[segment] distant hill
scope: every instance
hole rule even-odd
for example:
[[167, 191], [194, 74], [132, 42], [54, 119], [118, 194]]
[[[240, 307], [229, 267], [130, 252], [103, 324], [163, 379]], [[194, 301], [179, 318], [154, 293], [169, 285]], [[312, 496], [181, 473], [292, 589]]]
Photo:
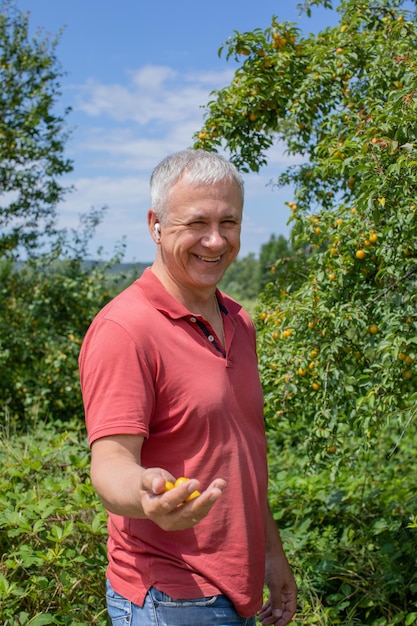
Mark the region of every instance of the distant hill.
[[[131, 263], [119, 263], [107, 268], [107, 271], [112, 274], [119, 273], [134, 273], [140, 276], [146, 268], [151, 266], [153, 262], [133, 262]], [[93, 267], [103, 267], [107, 265], [106, 261], [87, 260], [83, 262], [83, 266], [87, 269]], [[15, 262], [15, 267], [19, 269], [24, 266], [26, 261], [19, 260]]]

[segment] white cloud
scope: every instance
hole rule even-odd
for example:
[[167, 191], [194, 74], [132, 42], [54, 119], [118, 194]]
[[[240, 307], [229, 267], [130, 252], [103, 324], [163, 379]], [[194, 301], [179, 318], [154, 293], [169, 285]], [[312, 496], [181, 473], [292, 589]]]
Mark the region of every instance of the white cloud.
[[231, 71], [182, 74], [170, 68], [161, 66], [145, 66], [129, 73], [128, 85], [112, 84], [103, 85], [91, 79], [79, 89], [76, 105], [76, 109], [92, 117], [106, 116], [121, 122], [134, 122], [142, 126], [152, 123], [172, 124], [190, 118], [201, 119], [202, 113], [201, 106], [206, 103], [212, 90], [220, 87], [229, 82], [232, 75]]
[[85, 152], [94, 154], [93, 158], [89, 157], [90, 163], [90, 168], [99, 169], [111, 169], [115, 171], [128, 170], [137, 171], [149, 170], [168, 153], [179, 149], [180, 142], [168, 135], [161, 138], [142, 138], [130, 130], [122, 131], [117, 130], [109, 131], [104, 128], [97, 129], [82, 140], [79, 145], [79, 149]]
[[162, 89], [165, 82], [175, 80], [178, 76], [178, 71], [166, 66], [154, 66], [148, 65], [133, 71], [129, 72], [133, 86], [138, 87], [140, 92], [143, 89], [149, 92], [158, 92]]
[[103, 220], [96, 230], [96, 234], [90, 248], [90, 252], [94, 256], [98, 247], [103, 247], [105, 259], [110, 257], [113, 253], [117, 244], [126, 238], [127, 249], [126, 260], [152, 260], [154, 251], [154, 245], [148, 233], [146, 216], [150, 203], [148, 178], [144, 176], [130, 176], [120, 177], [99, 176], [92, 178], [84, 178], [74, 179], [69, 182], [74, 185], [75, 191], [67, 196], [66, 201], [61, 204], [59, 214], [59, 227], [71, 229], [77, 229], [79, 224], [79, 216], [88, 212], [93, 207], [97, 209], [107, 206]]

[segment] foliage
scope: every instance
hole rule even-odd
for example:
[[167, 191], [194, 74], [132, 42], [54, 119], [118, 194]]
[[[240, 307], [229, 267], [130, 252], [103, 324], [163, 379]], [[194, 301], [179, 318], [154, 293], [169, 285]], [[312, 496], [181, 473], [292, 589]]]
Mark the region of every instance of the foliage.
[[[271, 272], [275, 274], [276, 280], [282, 272], [285, 281], [289, 272], [298, 273], [298, 259], [285, 237], [281, 235], [277, 236], [272, 234], [269, 240], [261, 246], [259, 258], [256, 258], [254, 254], [250, 253], [245, 257], [237, 259], [226, 272], [219, 286], [226, 293], [239, 301], [256, 301], [261, 291], [271, 279]], [[285, 262], [285, 268], [281, 264]]]
[[28, 17], [17, 10], [12, 1], [2, 0], [0, 4], [0, 81], [2, 86], [0, 100], [0, 258], [8, 254], [17, 255], [19, 247], [29, 253], [36, 251], [43, 235], [51, 236], [54, 232], [55, 212], [56, 206], [65, 194], [65, 189], [59, 184], [59, 178], [72, 170], [72, 163], [62, 155], [66, 137], [64, 121], [68, 111], [59, 116], [56, 112], [56, 102], [60, 93], [59, 80], [62, 74], [54, 52], [58, 42], [40, 34], [31, 39], [28, 32], [29, 28]]
[[288, 283], [291, 277], [295, 286], [304, 281], [304, 263], [300, 260], [300, 256], [289, 242], [281, 235], [277, 237], [272, 235], [269, 241], [261, 246], [259, 259], [260, 265], [260, 291], [264, 290], [267, 284], [271, 282], [271, 273], [273, 274], [275, 282], [285, 287]]
[[89, 457], [84, 431], [71, 422], [57, 430], [58, 424], [45, 424], [33, 422], [25, 435], [16, 435], [11, 428], [4, 428], [0, 438], [0, 569], [0, 611], [3, 626], [41, 626], [49, 624], [105, 625], [104, 574], [106, 563], [106, 516], [89, 479]]
[[[368, 451], [366, 458], [358, 455], [355, 464], [341, 466], [337, 472], [325, 467], [319, 473], [310, 467], [308, 458], [294, 450], [292, 438], [293, 425], [283, 422], [279, 440], [271, 439], [269, 457], [271, 479], [270, 499], [290, 560], [294, 565], [300, 591], [298, 612], [294, 625], [366, 624], [370, 626], [417, 623], [417, 607], [407, 599], [416, 597], [417, 585], [414, 555], [417, 547], [417, 531], [411, 520], [417, 514], [417, 492], [414, 482], [409, 480], [409, 468], [414, 462], [415, 432], [386, 429], [376, 448]], [[15, 432], [13, 422], [6, 421], [0, 437], [0, 565], [0, 612], [5, 626], [38, 626], [49, 624], [105, 625], [104, 579], [106, 563], [106, 517], [89, 479], [89, 457], [84, 426], [79, 420], [68, 423], [32, 421], [24, 435]]]
[[417, 489], [414, 480], [410, 480], [409, 467], [414, 465], [416, 431], [415, 427], [405, 431], [400, 428], [386, 427], [374, 449], [369, 449], [365, 455], [357, 454], [353, 463], [341, 465], [337, 471], [329, 467], [318, 470], [311, 466], [307, 457], [294, 451], [293, 438], [294, 425], [286, 421], [281, 426], [278, 443], [272, 436], [269, 457], [271, 477], [270, 498], [289, 558], [294, 567], [299, 588], [299, 612], [294, 624], [310, 624], [327, 626], [339, 624], [347, 625], [362, 624], [369, 626], [417, 624], [417, 584], [416, 567], [417, 531], [410, 521], [417, 511]]
[[[268, 160], [268, 148], [278, 140], [285, 143], [289, 154], [298, 156], [300, 163], [277, 175], [277, 185], [291, 184], [295, 194], [290, 206], [294, 271], [287, 272], [288, 259], [279, 260], [263, 293], [258, 313], [260, 370], [265, 392], [265, 412], [269, 436], [281, 458], [282, 436], [290, 437], [294, 452], [292, 465], [310, 460], [312, 473], [322, 480], [327, 466], [344, 479], [344, 472], [358, 464], [368, 484], [378, 490], [395, 464], [392, 457], [383, 465], [365, 463], [391, 430], [399, 439], [415, 433], [417, 362], [416, 314], [417, 260], [417, 152], [416, 137], [417, 81], [417, 27], [415, 15], [404, 9], [414, 4], [393, 0], [342, 0], [338, 5], [339, 25], [304, 37], [295, 25], [273, 18], [270, 29], [235, 34], [226, 44], [226, 55], [241, 62], [230, 85], [212, 95], [203, 129], [196, 136], [196, 146], [211, 149], [225, 148], [242, 171], [257, 170]], [[330, 546], [341, 562], [340, 574], [323, 575], [319, 583], [312, 577], [310, 590], [332, 617], [322, 623], [411, 624], [416, 620], [415, 588], [399, 576], [399, 564], [404, 555], [401, 543], [394, 544], [400, 560], [393, 559], [394, 572], [378, 547], [379, 561], [361, 552], [358, 532], [344, 538], [337, 517], [321, 517], [320, 509], [307, 528], [313, 540], [321, 538], [305, 561], [297, 555], [309, 573], [325, 547], [324, 522]], [[356, 588], [361, 571], [370, 572], [369, 568], [378, 568], [403, 587], [403, 595], [396, 594], [373, 573], [374, 589], [365, 592], [376, 607], [365, 606]], [[390, 529], [392, 514], [387, 502], [375, 510], [358, 502], [354, 505], [363, 534], [373, 521]], [[403, 497], [415, 505], [408, 478], [404, 474]], [[340, 550], [349, 546], [355, 563], [343, 559]], [[304, 3], [309, 12], [318, 4], [332, 5], [316, 0]], [[323, 498], [331, 498], [330, 484], [324, 485]], [[415, 549], [408, 552], [415, 566]], [[337, 598], [338, 618], [332, 607]], [[351, 483], [356, 486], [355, 475], [351, 469]], [[347, 584], [334, 590], [342, 578]]]
[[252, 252], [245, 257], [236, 259], [228, 269], [218, 287], [230, 296], [239, 301], [246, 299], [256, 299], [259, 293], [259, 262]]
[[[7, 415], [12, 419], [19, 421], [22, 427], [39, 415], [44, 419], [51, 417], [65, 421], [84, 414], [79, 386], [78, 357], [81, 342], [90, 323], [98, 311], [125, 286], [125, 281], [133, 281], [133, 269], [129, 276], [120, 273], [114, 274], [109, 271], [117, 263], [118, 255], [108, 263], [87, 264], [83, 259], [85, 240], [82, 232], [77, 234], [73, 246], [63, 232], [51, 252], [17, 265], [8, 260], [0, 261], [0, 367], [2, 374], [0, 381], [0, 416], [3, 421]], [[91, 237], [90, 222], [85, 225]]]

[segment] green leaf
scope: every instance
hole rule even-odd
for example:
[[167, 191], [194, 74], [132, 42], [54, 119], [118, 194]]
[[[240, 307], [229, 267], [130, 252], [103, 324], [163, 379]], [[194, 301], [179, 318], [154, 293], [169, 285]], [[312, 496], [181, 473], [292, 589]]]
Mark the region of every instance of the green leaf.
[[53, 616], [45, 614], [42, 613], [37, 615], [28, 621], [27, 624], [29, 626], [43, 626], [51, 624], [57, 624], [61, 623], [57, 621]]

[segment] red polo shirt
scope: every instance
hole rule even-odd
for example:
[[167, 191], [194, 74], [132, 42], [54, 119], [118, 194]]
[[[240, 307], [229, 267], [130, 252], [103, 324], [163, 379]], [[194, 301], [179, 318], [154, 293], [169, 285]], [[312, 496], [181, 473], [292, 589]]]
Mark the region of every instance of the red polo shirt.
[[143, 436], [142, 463], [145, 467], [164, 467], [173, 475], [198, 478], [205, 489], [214, 478], [221, 477], [227, 481], [227, 489], [206, 518], [192, 528], [182, 531], [164, 531], [151, 521], [126, 518], [109, 513], [108, 576], [115, 591], [141, 606], [148, 589], [153, 586], [175, 598], [192, 598], [223, 593], [233, 602], [239, 614], [248, 618], [261, 608], [265, 561], [265, 525], [267, 501], [266, 446], [263, 419], [263, 397], [258, 373], [254, 325], [245, 311], [233, 300], [218, 291], [217, 295], [222, 312], [226, 341], [226, 354], [221, 350], [213, 330], [203, 318], [193, 315], [167, 292], [151, 270], [147, 269], [140, 278], [112, 301], [98, 314], [87, 333], [80, 355], [81, 380], [89, 442], [114, 434], [134, 434]]

